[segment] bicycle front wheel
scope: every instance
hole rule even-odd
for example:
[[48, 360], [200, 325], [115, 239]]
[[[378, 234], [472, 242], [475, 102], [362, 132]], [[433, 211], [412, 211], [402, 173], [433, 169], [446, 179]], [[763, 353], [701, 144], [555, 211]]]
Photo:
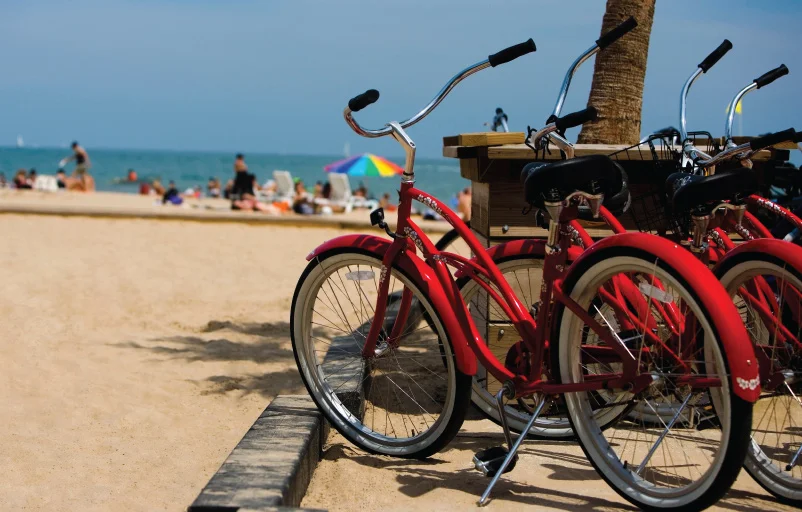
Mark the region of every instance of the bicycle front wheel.
[[[761, 486], [781, 501], [798, 506], [802, 503], [802, 377], [802, 273], [784, 261], [766, 254], [752, 253], [741, 255], [747, 258], [718, 271], [722, 283], [733, 298], [749, 333], [760, 361], [762, 381], [762, 393], [754, 409], [752, 427], [752, 440], [744, 467]], [[789, 245], [785, 250], [795, 249]]]
[[[747, 451], [752, 405], [735, 395], [731, 388], [726, 358], [709, 313], [699, 299], [705, 291], [686, 281], [662, 260], [635, 250], [621, 248], [613, 255], [595, 262], [565, 283], [564, 291], [586, 312], [605, 295], [599, 290], [612, 290], [623, 279], [634, 285], [650, 308], [617, 308], [624, 319], [617, 316], [615, 308], [596, 307], [602, 327], [611, 331], [636, 359], [639, 374], [649, 374], [651, 385], [636, 393], [606, 390], [577, 392], [564, 394], [570, 421], [585, 453], [599, 474], [624, 498], [642, 508], [700, 510], [715, 503], [735, 481]], [[611, 351], [604, 351], [593, 329], [567, 308], [560, 306], [555, 312], [556, 325], [559, 329], [553, 349], [555, 372], [563, 384], [582, 383], [594, 375], [619, 373], [622, 366]], [[679, 313], [679, 321], [665, 318], [656, 323], [647, 318], [655, 307], [664, 311], [671, 308]], [[617, 326], [623, 321], [645, 326], [643, 331], [618, 332]], [[671, 420], [663, 422], [665, 408], [671, 408]], [[651, 410], [651, 415], [630, 412]], [[600, 414], [605, 408], [616, 413]]]
[[[414, 279], [398, 268], [386, 270], [377, 256], [354, 250], [345, 250], [315, 258], [310, 262], [299, 281], [293, 300], [291, 316], [291, 335], [297, 365], [310, 395], [332, 425], [351, 442], [369, 452], [401, 457], [422, 458], [432, 455], [444, 447], [458, 432], [469, 404], [471, 377], [461, 373], [457, 367], [451, 345], [441, 320], [431, 301]], [[361, 352], [373, 321], [380, 281], [390, 279], [388, 305], [374, 356], [365, 359]], [[411, 292], [411, 304], [400, 335], [388, 344], [387, 339], [401, 310], [399, 298], [405, 289]]]

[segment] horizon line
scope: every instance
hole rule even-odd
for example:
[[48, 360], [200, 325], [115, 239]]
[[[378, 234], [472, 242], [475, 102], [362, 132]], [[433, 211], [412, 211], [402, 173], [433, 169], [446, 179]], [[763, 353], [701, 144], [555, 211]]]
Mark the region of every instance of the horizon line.
[[[342, 154], [326, 153], [285, 153], [258, 151], [244, 151], [212, 149], [185, 149], [165, 148], [161, 149], [155, 148], [130, 148], [99, 146], [93, 146], [90, 151], [124, 151], [159, 152], [175, 152], [216, 154], [229, 153], [233, 156], [239, 153], [246, 155], [281, 156], [322, 157], [348, 158], [362, 154], [367, 154], [367, 152], [354, 153], [348, 157], [344, 157]], [[26, 145], [22, 147], [18, 147], [11, 145], [0, 145], [0, 150], [64, 150], [71, 151], [70, 146]], [[416, 157], [416, 162], [418, 159], [429, 160], [453, 160], [440, 155], [436, 157]], [[402, 155], [394, 155], [390, 156], [378, 155], [386, 158], [404, 161], [405, 157]]]

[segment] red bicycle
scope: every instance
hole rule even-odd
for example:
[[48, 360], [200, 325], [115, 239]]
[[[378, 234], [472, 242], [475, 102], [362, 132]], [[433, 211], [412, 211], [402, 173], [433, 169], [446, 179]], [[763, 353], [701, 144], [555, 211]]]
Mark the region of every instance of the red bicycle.
[[[793, 138], [796, 134], [790, 129], [737, 146], [730, 141], [731, 115], [727, 124], [727, 149], [712, 158], [690, 143], [685, 131], [685, 99], [691, 84], [730, 49], [732, 44], [726, 41], [702, 63], [683, 88], [681, 111], [681, 135], [684, 151], [676, 151], [674, 160], [678, 165], [683, 152], [687, 157], [685, 171], [708, 172], [707, 176], [678, 173], [671, 176], [668, 197], [649, 197], [660, 206], [660, 218], [638, 224], [644, 230], [655, 231], [685, 245], [705, 264], [715, 264], [714, 271], [732, 297], [756, 347], [763, 387], [760, 414], [755, 416], [753, 441], [745, 467], [761, 485], [780, 499], [797, 504], [802, 500], [802, 469], [799, 465], [802, 442], [797, 427], [802, 421], [802, 404], [798, 397], [802, 392], [802, 265], [802, 249], [777, 240], [756, 240], [757, 236], [770, 237], [769, 231], [747, 209], [747, 204], [767, 207], [778, 213], [786, 212], [793, 226], [798, 220], [791, 213], [752, 193], [757, 186], [752, 172], [746, 169], [712, 175], [715, 166], [737, 158], [745, 168], [751, 167], [750, 155], [765, 147]], [[537, 305], [533, 300], [544, 277], [542, 247], [519, 241], [494, 247], [488, 252], [524, 302]], [[528, 433], [543, 437], [571, 437], [564, 408], [553, 407], [550, 416], [538, 419]], [[498, 383], [480, 373], [474, 383], [474, 402], [493, 419], [500, 418], [501, 412], [487, 406]], [[643, 407], [630, 411], [630, 416], [658, 424], [670, 421], [676, 405], [661, 403], [653, 410]], [[507, 421], [519, 432], [531, 417], [531, 406], [520, 402], [503, 410]], [[640, 141], [659, 164], [667, 159], [657, 156], [657, 151], [674, 152], [674, 145], [664, 133]], [[735, 105], [745, 93], [768, 84], [787, 73], [784, 65], [758, 78], [739, 92], [731, 104]], [[576, 247], [591, 247], [594, 241], [578, 222], [573, 220], [569, 229]], [[599, 217], [616, 233], [625, 233], [626, 229], [611, 211], [602, 206]], [[488, 341], [498, 351], [510, 350], [510, 342], [502, 336]], [[548, 127], [533, 135], [530, 141], [535, 149], [554, 127]], [[573, 152], [570, 143], [558, 136], [553, 140], [570, 157]], [[478, 287], [467, 281], [462, 294], [470, 300]], [[734, 233], [748, 241], [737, 246], [727, 234]], [[573, 70], [572, 66], [561, 92], [559, 106]], [[667, 315], [665, 324], [676, 323], [676, 316]], [[530, 164], [523, 175], [534, 169], [543, 164]], [[622, 282], [614, 293], [626, 293]], [[506, 321], [498, 316], [496, 323], [503, 325]], [[667, 217], [664, 210], [673, 210], [673, 216]], [[627, 156], [629, 148], [618, 154]]]
[[[477, 362], [503, 384], [497, 396], [500, 408], [504, 399], [528, 398], [535, 404], [527, 430], [557, 395], [562, 397], [573, 430], [597, 472], [623, 497], [641, 507], [701, 509], [714, 503], [734, 482], [748, 447], [752, 404], [760, 393], [758, 370], [749, 337], [729, 296], [706, 267], [678, 245], [653, 235], [632, 233], [610, 236], [574, 257], [568, 225], [578, 216], [578, 203], [587, 203], [597, 212], [605, 195], [620, 189], [623, 181], [618, 165], [603, 157], [590, 162], [575, 160], [539, 168], [527, 181], [526, 201], [549, 212], [549, 239], [539, 243], [544, 252], [541, 306], [535, 310], [520, 301], [492, 259], [464, 223], [440, 201], [414, 186], [415, 144], [404, 130], [426, 117], [461, 80], [478, 71], [510, 61], [535, 49], [531, 40], [494, 55], [454, 76], [425, 108], [410, 119], [373, 130], [362, 128], [351, 115], [379, 99], [374, 89], [352, 99], [343, 116], [355, 132], [366, 137], [392, 136], [406, 151], [396, 230], [388, 229], [380, 209], [370, 214], [373, 222], [385, 230], [390, 238], [350, 234], [327, 242], [311, 252], [292, 301], [291, 330], [296, 362], [310, 395], [333, 426], [350, 441], [368, 451], [402, 457], [426, 457], [443, 448], [458, 432], [470, 402], [471, 376], [477, 372]], [[508, 317], [531, 357], [514, 364], [503, 364], [489, 348], [472, 317], [478, 309], [501, 311]], [[475, 260], [438, 250], [409, 217], [413, 200], [429, 206], [450, 223], [475, 254]], [[497, 447], [478, 453], [474, 463], [492, 479], [480, 502], [484, 504], [500, 475], [513, 468], [523, 436], [513, 440], [506, 425], [507, 448]], [[659, 427], [630, 419], [629, 410], [660, 403], [676, 404], [673, 420]], [[476, 282], [483, 292], [468, 307], [448, 267]], [[621, 282], [632, 284], [625, 298], [610, 293]], [[701, 429], [698, 420], [712, 411], [718, 422]], [[597, 45], [605, 47], [621, 34], [606, 34]], [[667, 314], [683, 319], [664, 329]], [[566, 127], [565, 119], [557, 119], [552, 125]]]

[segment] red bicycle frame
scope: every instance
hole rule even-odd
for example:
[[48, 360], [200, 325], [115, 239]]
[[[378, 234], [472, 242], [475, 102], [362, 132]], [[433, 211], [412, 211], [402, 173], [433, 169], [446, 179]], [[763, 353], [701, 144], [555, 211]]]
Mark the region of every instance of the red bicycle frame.
[[[526, 396], [537, 392], [558, 393], [628, 387], [635, 393], [652, 382], [648, 374], [638, 375], [637, 359], [630, 350], [615, 341], [609, 329], [599, 324], [590, 314], [563, 291], [562, 284], [570, 270], [570, 263], [580, 254], [570, 243], [570, 216], [576, 209], [567, 208], [559, 242], [561, 250], [545, 253], [543, 286], [541, 290], [542, 307], [538, 311], [536, 319], [531, 316], [493, 262], [492, 254], [483, 247], [462, 220], [440, 201], [408, 182], [401, 184], [397, 226], [394, 239], [383, 253], [377, 305], [363, 351], [363, 358], [373, 358], [386, 310], [389, 285], [386, 271], [403, 258], [419, 259], [407, 252], [419, 250], [443, 294], [436, 299], [435, 306], [454, 312], [458, 329], [466, 334], [467, 348], [496, 380], [513, 383], [516, 396]], [[586, 376], [585, 382], [563, 385], [542, 379], [544, 357], [551, 331], [552, 311], [557, 301], [587, 324], [605, 345], [594, 349], [597, 355], [603, 355], [622, 364], [621, 373]], [[495, 357], [479, 332], [447, 266], [453, 266], [458, 274], [472, 277], [507, 314], [533, 357], [528, 375], [514, 373]], [[431, 208], [443, 217], [466, 242], [476, 257], [472, 260], [455, 254], [439, 251], [410, 217], [412, 201], [417, 201]], [[649, 307], [633, 309], [647, 314], [645, 319], [632, 317], [632, 294], [624, 289], [622, 295], [607, 295], [605, 301], [619, 311], [626, 311], [634, 326], [649, 337], [656, 347], [663, 347], [669, 355], [680, 361], [679, 356], [652, 334], [649, 328], [651, 313]], [[606, 239], [596, 247], [622, 245], [647, 249], [654, 244], [654, 237], [637, 232]], [[399, 311], [387, 343], [396, 344], [411, 307], [412, 294], [408, 289], [402, 293]], [[731, 362], [733, 377], [753, 378], [754, 369], [737, 362]], [[683, 265], [677, 258], [688, 258], [684, 250], [679, 254], [672, 251], [667, 260], [677, 266]], [[736, 392], [747, 400], [755, 400], [754, 391], [736, 387]], [[738, 335], [729, 340], [722, 337], [722, 342], [738, 345]], [[592, 251], [585, 251], [578, 259], [588, 257]], [[687, 329], [678, 322], [675, 328], [681, 331]], [[708, 378], [698, 385], [709, 386]], [[692, 384], [696, 379], [689, 375], [688, 379]], [[316, 249], [309, 258], [321, 252]], [[455, 345], [455, 352], [462, 349]]]

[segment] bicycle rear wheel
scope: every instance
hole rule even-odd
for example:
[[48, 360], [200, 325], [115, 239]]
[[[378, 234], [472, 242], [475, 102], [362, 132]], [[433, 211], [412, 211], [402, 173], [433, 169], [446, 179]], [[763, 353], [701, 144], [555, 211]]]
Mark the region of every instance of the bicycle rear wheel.
[[[700, 510], [714, 503], [728, 490], [736, 478], [747, 451], [752, 405], [735, 395], [730, 385], [727, 363], [710, 315], [699, 298], [704, 291], [696, 288], [661, 260], [633, 249], [619, 248], [616, 252], [575, 273], [564, 285], [564, 291], [585, 310], [601, 299], [600, 289], [610, 289], [613, 277], [620, 276], [634, 283], [647, 302], [672, 303], [683, 318], [675, 326], [659, 325], [647, 336], [646, 332], [632, 332], [625, 338], [618, 338], [636, 358], [640, 374], [649, 374], [652, 384], [636, 394], [620, 390], [613, 394], [605, 390], [564, 394], [571, 424], [584, 451], [599, 474], [624, 498], [642, 508]], [[555, 372], [562, 383], [581, 383], [594, 374], [618, 374], [623, 363], [608, 352], [599, 351], [601, 340], [594, 341], [593, 330], [571, 311], [560, 304], [555, 312], [555, 330], [553, 352]], [[616, 333], [615, 325], [625, 319], [599, 307], [603, 327]], [[621, 314], [646, 326], [646, 318], [636, 318], [631, 307]], [[673, 411], [672, 420], [664, 424], [660, 410], [667, 407]], [[628, 413], [638, 410], [653, 410], [653, 415]], [[598, 412], [605, 409], [615, 411], [605, 415]], [[674, 359], [666, 348], [678, 355]]]
[[743, 254], [747, 259], [717, 270], [723, 285], [733, 298], [753, 342], [761, 367], [762, 392], [754, 410], [752, 425], [752, 440], [744, 467], [761, 486], [781, 501], [798, 506], [802, 503], [802, 454], [797, 455], [802, 449], [802, 376], [802, 317], [802, 273], [785, 262], [766, 254]]
[[[482, 333], [488, 346], [498, 360], [505, 361], [510, 349], [521, 340], [511, 320], [504, 312], [502, 307], [494, 302], [473, 278], [463, 278], [459, 283], [463, 299], [466, 303], [478, 327], [485, 326], [486, 332]], [[543, 270], [543, 257], [528, 255], [516, 255], [495, 262], [508, 284], [515, 292], [521, 303], [530, 308], [536, 308], [540, 298]], [[486, 417], [498, 425], [502, 425], [495, 396], [503, 384], [481, 366], [472, 382], [472, 402]], [[539, 416], [528, 433], [532, 438], [569, 438], [573, 435], [562, 400], [554, 400]], [[524, 398], [517, 402], [509, 402], [503, 407], [510, 430], [521, 433], [531, 417], [531, 410], [537, 405], [529, 399]], [[550, 360], [546, 357], [544, 363], [549, 366]]]
[[[311, 396], [333, 426], [352, 443], [370, 452], [401, 457], [423, 458], [439, 451], [456, 435], [463, 421], [470, 398], [470, 378], [457, 369], [451, 345], [441, 320], [431, 301], [414, 279], [396, 267], [387, 272], [378, 256], [355, 250], [345, 250], [312, 259], [298, 283], [292, 305], [291, 328], [293, 348], [300, 373]], [[413, 306], [395, 346], [386, 342], [399, 310], [399, 301], [390, 299], [374, 357], [366, 359], [362, 355], [362, 349], [374, 317], [373, 312], [378, 299], [379, 282], [383, 278], [389, 279], [391, 297], [398, 297], [405, 289], [411, 292]]]

